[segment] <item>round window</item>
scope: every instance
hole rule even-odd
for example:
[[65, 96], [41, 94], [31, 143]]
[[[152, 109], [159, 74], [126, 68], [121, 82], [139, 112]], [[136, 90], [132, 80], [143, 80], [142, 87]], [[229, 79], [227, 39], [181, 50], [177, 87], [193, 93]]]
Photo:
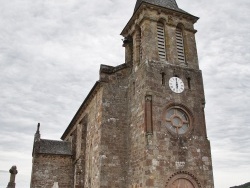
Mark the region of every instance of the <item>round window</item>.
[[178, 135], [182, 135], [188, 132], [188, 131], [190, 127], [190, 122], [189, 117], [185, 111], [177, 107], [172, 107], [166, 111], [164, 119], [165, 123], [166, 126], [169, 131], [173, 133]]

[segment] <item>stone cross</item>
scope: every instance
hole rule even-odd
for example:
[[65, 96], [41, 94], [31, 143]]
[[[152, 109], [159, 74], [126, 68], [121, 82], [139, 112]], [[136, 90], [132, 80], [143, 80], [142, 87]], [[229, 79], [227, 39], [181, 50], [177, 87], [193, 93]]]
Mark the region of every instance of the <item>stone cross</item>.
[[17, 168], [16, 166], [12, 166], [10, 170], [9, 171], [11, 175], [10, 176], [10, 180], [8, 184], [7, 188], [15, 188], [15, 177], [17, 173], [18, 173]]

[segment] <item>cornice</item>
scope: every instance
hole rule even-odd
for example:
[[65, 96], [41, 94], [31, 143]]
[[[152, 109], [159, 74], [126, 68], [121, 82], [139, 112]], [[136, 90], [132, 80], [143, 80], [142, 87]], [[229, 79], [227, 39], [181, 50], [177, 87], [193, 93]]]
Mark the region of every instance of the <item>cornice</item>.
[[178, 11], [167, 8], [161, 7], [147, 3], [143, 2], [137, 10], [132, 16], [129, 21], [124, 28], [121, 33], [123, 36], [127, 34], [132, 26], [132, 25], [136, 24], [135, 22], [138, 18], [139, 20], [139, 16], [144, 10], [148, 9], [155, 10], [159, 13], [157, 14], [161, 14], [163, 13], [167, 15], [177, 16], [178, 17], [187, 19], [192, 21], [192, 23], [196, 23], [196, 22], [199, 18], [190, 14], [186, 13], [178, 12]]
[[100, 71], [100, 73], [111, 74], [112, 74], [121, 70], [131, 67], [131, 64], [127, 63], [126, 63], [119, 65], [115, 67], [107, 65], [105, 65], [101, 64]]

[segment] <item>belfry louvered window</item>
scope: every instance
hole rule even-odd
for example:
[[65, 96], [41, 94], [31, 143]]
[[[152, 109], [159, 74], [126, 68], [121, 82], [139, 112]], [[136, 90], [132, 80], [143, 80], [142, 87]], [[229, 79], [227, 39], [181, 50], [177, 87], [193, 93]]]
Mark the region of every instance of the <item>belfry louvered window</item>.
[[185, 63], [185, 56], [184, 43], [182, 31], [180, 28], [176, 28], [176, 37], [177, 53], [178, 59], [180, 63]]
[[166, 60], [166, 53], [165, 42], [165, 38], [164, 25], [162, 23], [158, 23], [157, 26], [157, 31], [158, 45], [158, 49], [159, 59], [162, 60]]

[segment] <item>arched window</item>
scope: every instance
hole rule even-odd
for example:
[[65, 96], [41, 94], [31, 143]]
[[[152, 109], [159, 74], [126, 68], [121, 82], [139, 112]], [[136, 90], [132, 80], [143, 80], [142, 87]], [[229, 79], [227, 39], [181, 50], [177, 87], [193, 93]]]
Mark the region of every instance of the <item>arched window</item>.
[[181, 26], [178, 25], [176, 29], [176, 40], [177, 52], [177, 56], [180, 63], [186, 63], [185, 56], [184, 40], [183, 36], [183, 32]]
[[157, 32], [158, 46], [158, 50], [159, 60], [166, 60], [166, 49], [165, 45], [166, 47], [165, 40], [165, 34], [164, 25], [160, 22], [158, 22], [157, 25]]

